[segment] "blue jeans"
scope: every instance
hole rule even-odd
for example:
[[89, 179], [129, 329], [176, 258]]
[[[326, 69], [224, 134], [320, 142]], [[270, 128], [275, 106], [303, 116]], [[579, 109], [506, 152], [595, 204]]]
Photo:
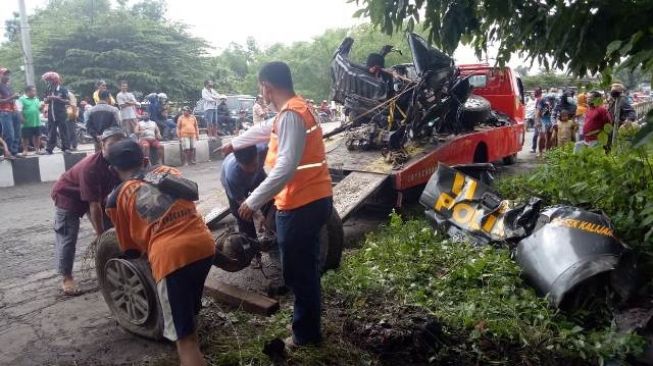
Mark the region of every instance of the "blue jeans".
[[206, 109], [204, 113], [205, 113], [205, 118], [207, 125], [207, 127], [217, 125], [218, 119], [217, 113], [217, 109]]
[[169, 139], [173, 140], [177, 138], [176, 134], [176, 130], [177, 126], [173, 119], [166, 119], [164, 122], [166, 129], [165, 127], [164, 136], [168, 139]]
[[20, 120], [17, 112], [16, 111], [13, 115], [14, 139], [14, 145], [13, 149], [18, 153], [22, 151], [20, 149], [21, 147], [21, 128], [22, 128]]
[[18, 154], [18, 141], [14, 141], [15, 137], [14, 126], [14, 119], [15, 113], [13, 112], [0, 111], [0, 126], [2, 130], [2, 137], [7, 145], [8, 148], [12, 155]]
[[318, 265], [319, 257], [319, 234], [321, 229], [326, 223], [332, 211], [332, 198], [328, 197], [314, 201], [302, 207], [288, 211], [278, 211], [276, 216], [277, 241], [279, 246], [285, 284], [293, 291], [295, 297], [292, 324], [293, 339], [296, 344], [300, 345], [321, 342], [321, 332], [320, 316], [321, 310], [321, 298], [320, 277]]

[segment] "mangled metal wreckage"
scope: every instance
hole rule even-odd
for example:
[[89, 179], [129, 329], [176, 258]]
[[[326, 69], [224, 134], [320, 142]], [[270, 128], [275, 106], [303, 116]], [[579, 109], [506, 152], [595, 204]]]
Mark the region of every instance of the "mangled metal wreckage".
[[385, 53], [395, 50], [385, 45], [380, 54], [370, 54], [366, 65], [358, 64], [350, 60], [349, 56], [354, 40], [348, 37], [342, 43], [335, 53], [331, 65], [331, 76], [332, 80], [331, 99], [343, 105], [350, 123], [347, 127], [347, 147], [351, 150], [389, 149], [396, 150], [403, 148], [409, 140], [425, 142], [436, 140], [438, 134], [456, 134], [472, 131], [476, 125], [485, 124], [498, 126], [510, 124], [507, 116], [492, 110], [488, 100], [472, 93], [469, 77], [462, 75], [449, 56], [432, 47], [421, 37], [412, 33], [407, 36], [413, 59], [413, 64], [399, 64], [386, 69], [384, 63]]
[[[559, 306], [570, 293], [597, 276], [618, 270], [622, 263], [622, 259], [629, 249], [615, 237], [613, 224], [604, 214], [569, 206], [542, 207], [542, 201], [532, 197], [528, 203], [519, 204], [501, 197], [489, 186], [451, 167], [440, 164], [426, 186], [420, 198], [420, 203], [427, 208], [426, 215], [435, 224], [456, 240], [466, 240], [482, 245], [497, 243], [508, 244], [514, 251], [516, 260], [522, 269], [525, 277], [542, 295], [547, 295], [554, 305]], [[623, 297], [627, 297], [632, 291], [614, 276], [609, 276], [609, 284]]]

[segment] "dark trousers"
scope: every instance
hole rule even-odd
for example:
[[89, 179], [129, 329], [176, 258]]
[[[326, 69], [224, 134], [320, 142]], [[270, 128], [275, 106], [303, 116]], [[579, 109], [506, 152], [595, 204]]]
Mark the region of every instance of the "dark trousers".
[[326, 223], [332, 211], [332, 197], [317, 200], [299, 208], [288, 211], [277, 211], [276, 216], [277, 242], [279, 246], [285, 284], [293, 291], [295, 297], [292, 324], [293, 339], [296, 344], [302, 345], [321, 341], [321, 326], [320, 322], [321, 302], [320, 276], [318, 267], [319, 255], [319, 234], [321, 229]]
[[18, 117], [18, 112], [17, 112], [13, 114], [13, 128], [14, 136], [13, 143], [14, 141], [13, 147], [9, 150], [16, 151], [17, 153], [21, 152], [21, 129], [22, 127], [19, 116]]
[[67, 124], [68, 136], [68, 140], [70, 145], [72, 149], [77, 149], [78, 144], [76, 130], [76, 122], [70, 122]]
[[61, 138], [61, 149], [65, 151], [69, 150], [68, 129], [68, 123], [65, 115], [63, 116], [57, 116], [56, 121], [51, 118], [48, 118], [48, 141], [46, 149], [47, 151], [52, 152], [55, 146], [57, 141], [57, 137]]
[[532, 140], [532, 151], [537, 151], [538, 144], [539, 130], [539, 129], [543, 127], [535, 127], [534, 130], [534, 132]]

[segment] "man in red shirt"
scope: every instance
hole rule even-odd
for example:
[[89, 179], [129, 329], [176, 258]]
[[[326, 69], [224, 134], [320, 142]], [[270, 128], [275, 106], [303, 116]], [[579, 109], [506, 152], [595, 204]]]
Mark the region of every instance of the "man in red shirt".
[[120, 182], [116, 173], [109, 168], [109, 164], [106, 160], [110, 146], [126, 137], [120, 127], [105, 130], [101, 137], [101, 151], [87, 157], [82, 160], [62, 175], [54, 185], [51, 196], [55, 205], [55, 218], [54, 222], [55, 236], [55, 254], [58, 272], [63, 276], [62, 288], [65, 295], [75, 295], [80, 294], [72, 275], [72, 271], [81, 216], [87, 214], [97, 236], [101, 235], [110, 225], [104, 213], [105, 200], [108, 195]]
[[594, 147], [599, 145], [598, 134], [602, 131], [606, 124], [609, 124], [613, 121], [607, 109], [603, 105], [603, 99], [600, 93], [596, 91], [589, 92], [588, 103], [589, 108], [585, 115], [585, 121], [583, 127], [583, 140], [576, 143], [574, 151], [577, 152], [586, 147]]

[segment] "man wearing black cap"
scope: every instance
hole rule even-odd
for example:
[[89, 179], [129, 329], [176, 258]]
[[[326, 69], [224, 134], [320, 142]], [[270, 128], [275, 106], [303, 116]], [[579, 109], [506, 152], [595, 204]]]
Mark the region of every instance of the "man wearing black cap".
[[[176, 183], [185, 181], [176, 169], [165, 166], [159, 166], [151, 170], [144, 169], [144, 156], [139, 144], [129, 138], [113, 145], [109, 150], [108, 160], [123, 181], [109, 196], [106, 210], [114, 225], [121, 250], [140, 253], [147, 256], [157, 288], [157, 292], [164, 320], [164, 337], [176, 343], [181, 365], [205, 365], [197, 337], [195, 319], [201, 307], [201, 300], [205, 281], [213, 261], [215, 246], [213, 238], [190, 198], [172, 188], [170, 184], [160, 185], [152, 182], [170, 175]], [[145, 178], [154, 174], [158, 179], [150, 180]]]
[[97, 236], [101, 235], [108, 227], [104, 213], [105, 198], [120, 182], [118, 177], [109, 167], [107, 159], [110, 146], [126, 137], [121, 128], [112, 128], [104, 131], [101, 137], [101, 151], [87, 157], [83, 159], [62, 175], [54, 185], [51, 196], [54, 201], [55, 209], [54, 227], [55, 231], [55, 255], [58, 271], [63, 277], [62, 289], [66, 295], [75, 295], [79, 293], [72, 275], [72, 271], [81, 216], [87, 214]]

